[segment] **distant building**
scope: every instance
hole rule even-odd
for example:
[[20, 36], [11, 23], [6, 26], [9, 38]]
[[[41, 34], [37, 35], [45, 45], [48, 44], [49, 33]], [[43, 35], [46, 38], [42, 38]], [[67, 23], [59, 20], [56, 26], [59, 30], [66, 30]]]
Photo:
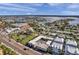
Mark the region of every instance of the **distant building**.
[[20, 30], [20, 28], [5, 28], [6, 33], [9, 34], [12, 32], [14, 32]]
[[58, 34], [56, 33], [50, 33], [48, 34], [52, 37], [54, 37]]
[[63, 48], [64, 39], [62, 38], [56, 37], [52, 43], [51, 45], [52, 53], [53, 54], [61, 54], [61, 52]]
[[75, 55], [79, 54], [79, 49], [77, 47], [77, 42], [75, 40], [71, 40], [69, 38], [66, 42], [65, 49], [65, 53], [63, 54], [68, 55]]

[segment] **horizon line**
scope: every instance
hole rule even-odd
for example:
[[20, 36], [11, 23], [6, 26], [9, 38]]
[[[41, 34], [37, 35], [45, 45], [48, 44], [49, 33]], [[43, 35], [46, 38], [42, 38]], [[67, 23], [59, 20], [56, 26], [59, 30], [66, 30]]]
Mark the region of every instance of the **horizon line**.
[[0, 15], [1, 16], [36, 16], [47, 17], [79, 17], [79, 15]]

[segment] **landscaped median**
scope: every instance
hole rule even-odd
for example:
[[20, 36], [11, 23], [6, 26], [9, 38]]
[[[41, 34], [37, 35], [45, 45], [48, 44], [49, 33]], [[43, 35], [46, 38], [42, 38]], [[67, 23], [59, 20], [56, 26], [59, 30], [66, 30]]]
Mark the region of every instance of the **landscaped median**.
[[16, 52], [13, 51], [9, 48], [4, 45], [0, 44], [0, 48], [2, 49], [2, 53], [5, 55], [16, 55]]

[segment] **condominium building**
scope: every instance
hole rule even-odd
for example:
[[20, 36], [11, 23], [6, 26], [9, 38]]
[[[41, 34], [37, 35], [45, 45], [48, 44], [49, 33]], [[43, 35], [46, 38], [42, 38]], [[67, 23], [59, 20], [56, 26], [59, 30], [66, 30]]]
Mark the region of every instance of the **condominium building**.
[[72, 40], [68, 39], [67, 41], [66, 39], [65, 51], [65, 53], [63, 54], [68, 55], [75, 55], [79, 54], [79, 49], [77, 47], [77, 42], [74, 40]]
[[53, 54], [61, 54], [63, 48], [64, 40], [63, 38], [56, 37], [52, 43], [51, 45], [52, 53]]

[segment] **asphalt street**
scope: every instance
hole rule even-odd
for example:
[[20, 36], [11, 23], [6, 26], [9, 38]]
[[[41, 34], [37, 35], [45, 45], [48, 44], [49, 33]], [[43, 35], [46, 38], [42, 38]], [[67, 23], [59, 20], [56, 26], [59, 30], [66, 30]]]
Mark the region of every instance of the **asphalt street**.
[[[6, 45], [11, 48], [15, 51], [22, 55], [41, 55], [41, 53], [34, 50], [30, 48], [19, 43], [14, 40], [9, 38], [7, 35], [3, 34], [0, 33], [0, 42], [4, 43]], [[23, 49], [26, 48], [26, 50]]]

